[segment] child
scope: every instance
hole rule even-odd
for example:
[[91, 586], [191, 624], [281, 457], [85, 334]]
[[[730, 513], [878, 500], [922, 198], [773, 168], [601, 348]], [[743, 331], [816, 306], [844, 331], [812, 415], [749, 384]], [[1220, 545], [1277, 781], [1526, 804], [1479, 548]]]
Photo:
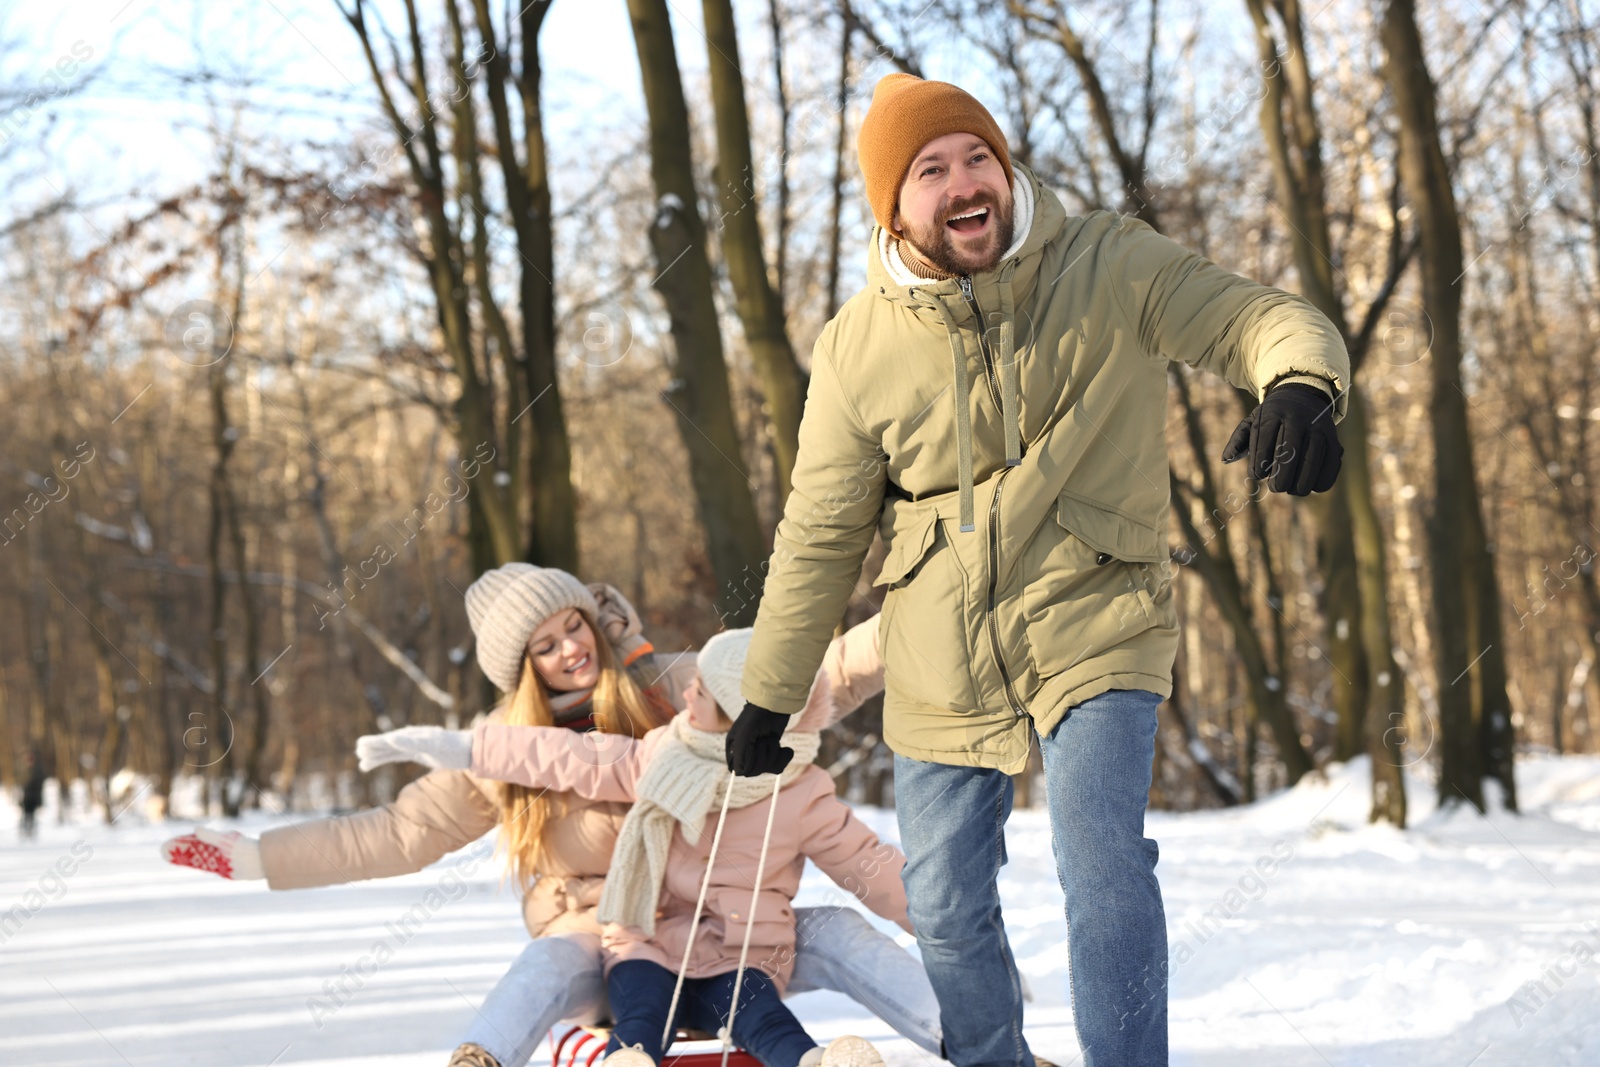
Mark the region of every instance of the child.
[[[687, 710], [641, 739], [485, 723], [469, 733], [415, 728], [361, 740], [362, 769], [406, 757], [466, 765], [478, 776], [634, 804], [620, 833], [599, 906], [614, 1023], [608, 1067], [650, 1067], [666, 1051], [661, 1041], [676, 978], [685, 953], [724, 791], [729, 787], [723, 736], [743, 706], [739, 685], [750, 630], [719, 633], [700, 652], [698, 675], [684, 692]], [[832, 697], [821, 684], [783, 736], [796, 755], [783, 775], [755, 914], [749, 908], [774, 788], [770, 777], [736, 779], [701, 918], [688, 959], [675, 1025], [715, 1032], [725, 1025], [746, 928], [753, 925], [732, 1038], [769, 1067], [865, 1067], [882, 1061], [868, 1042], [842, 1037], [820, 1050], [780, 1000], [792, 972], [796, 932], [792, 904], [807, 857], [870, 908], [909, 931], [899, 850], [882, 843], [835, 794], [831, 776], [814, 765], [819, 728], [828, 720]]]

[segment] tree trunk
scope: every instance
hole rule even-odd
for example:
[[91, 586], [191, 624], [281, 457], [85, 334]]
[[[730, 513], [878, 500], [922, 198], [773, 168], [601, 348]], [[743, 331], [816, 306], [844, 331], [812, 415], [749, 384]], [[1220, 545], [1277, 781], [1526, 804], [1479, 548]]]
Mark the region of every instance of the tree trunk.
[[19, 767], [13, 736], [10, 695], [7, 682], [7, 673], [4, 664], [0, 664], [0, 787], [8, 791], [18, 784], [16, 773]]
[[1287, 784], [1292, 785], [1312, 770], [1312, 762], [1301, 740], [1292, 710], [1287, 703], [1282, 678], [1272, 673], [1266, 651], [1251, 621], [1238, 574], [1228, 549], [1225, 529], [1218, 530], [1211, 538], [1222, 542], [1214, 552], [1205, 548], [1205, 542], [1188, 512], [1188, 496], [1174, 475], [1173, 493], [1180, 526], [1192, 552], [1188, 564], [1193, 566], [1212, 592], [1235, 638], [1236, 651], [1246, 675], [1249, 698], [1257, 718], [1271, 730], [1286, 770]]
[[[402, 115], [376, 52], [366, 20], [364, 0], [356, 0], [350, 9], [340, 9], [359, 41], [382, 106], [405, 157], [416, 190], [415, 211], [428, 233], [420, 255], [434, 294], [434, 308], [444, 350], [453, 363], [459, 394], [454, 406], [456, 434], [465, 455], [486, 444], [496, 449], [495, 474], [522, 455], [512, 423], [521, 412], [507, 412], [505, 435], [500, 435], [492, 384], [479, 370], [466, 272], [471, 255], [449, 213], [451, 202], [459, 202], [447, 185], [435, 103], [450, 96], [430, 92], [427, 75], [428, 63], [414, 1], [406, 2], [409, 71], [397, 64], [394, 75], [409, 93], [419, 121], [414, 130]], [[520, 482], [514, 477], [501, 487], [492, 476], [477, 483], [468, 497], [474, 562], [478, 569], [519, 559], [528, 541], [520, 527]], [[508, 365], [507, 372], [522, 378], [522, 369]], [[544, 456], [544, 462], [558, 463], [558, 457]]]
[[1388, 0], [1383, 15], [1384, 76], [1400, 123], [1400, 176], [1416, 220], [1422, 261], [1422, 305], [1432, 324], [1430, 417], [1436, 453], [1434, 510], [1427, 527], [1432, 576], [1441, 751], [1440, 804], [1467, 802], [1485, 810], [1484, 777], [1498, 781], [1507, 808], [1517, 808], [1512, 764], [1514, 735], [1506, 687], [1506, 666], [1493, 557], [1487, 541], [1475, 471], [1473, 446], [1461, 376], [1461, 284], [1464, 273], [1460, 222], [1437, 124], [1435, 94], [1410, 0]]
[[784, 55], [785, 50], [783, 12], [780, 0], [769, 0], [769, 23], [773, 47], [774, 89], [779, 115], [779, 163], [776, 174], [777, 185], [776, 226], [773, 278], [779, 305], [786, 305], [788, 265], [791, 187], [789, 177], [791, 155], [792, 110], [785, 76]]
[[798, 445], [798, 432], [806, 385], [788, 336], [782, 299], [769, 280], [760, 223], [746, 103], [732, 0], [702, 0], [716, 128], [718, 192], [721, 209], [722, 247], [736, 299], [736, 309], [766, 397], [767, 428], [774, 448], [780, 501], [787, 499]]
[[[227, 462], [234, 443], [228, 431], [223, 380], [226, 363], [214, 363], [208, 370], [212, 423], [213, 456], [208, 487], [208, 517], [206, 557], [209, 574], [209, 635], [211, 700], [200, 734], [202, 748], [196, 766], [201, 769], [208, 783], [207, 808], [209, 812], [209, 784], [218, 774], [217, 766], [219, 757], [223, 772], [231, 772], [233, 764], [234, 725], [226, 708], [227, 682], [226, 605], [221, 552], [226, 520]], [[232, 774], [224, 773], [222, 800], [223, 814], [230, 817], [238, 814], [237, 808], [231, 806], [227, 778]]]
[[[1339, 436], [1346, 449], [1341, 477], [1330, 491], [1312, 501], [1318, 521], [1318, 561], [1323, 581], [1323, 608], [1338, 718], [1334, 757], [1345, 761], [1366, 750], [1372, 763], [1371, 814], [1404, 826], [1405, 800], [1397, 753], [1403, 735], [1403, 690], [1392, 653], [1384, 547], [1367, 459], [1366, 418], [1354, 381]], [[1318, 113], [1298, 2], [1290, 0], [1274, 5], [1283, 23], [1288, 48], [1280, 55], [1262, 0], [1246, 0], [1255, 27], [1265, 87], [1259, 118], [1290, 229], [1303, 294], [1334, 323], [1348, 344], [1351, 332], [1333, 267]], [[1385, 304], [1403, 262], [1391, 255], [1391, 277], [1368, 311], [1368, 320]], [[1353, 377], [1365, 351], [1351, 351]]]
[[674, 350], [673, 378], [663, 396], [673, 406], [689, 458], [691, 479], [708, 545], [711, 567], [720, 587], [716, 606], [725, 626], [744, 626], [753, 621], [756, 599], [738, 595], [747, 584], [758, 586], [764, 546], [747, 469], [743, 461], [729, 393], [729, 384], [693, 174], [688, 117], [665, 0], [628, 0], [650, 125], [651, 169], [658, 200], [650, 235], [659, 271], [652, 284], [662, 296], [668, 310]]
[[[523, 378], [518, 394], [528, 406], [511, 413], [508, 434], [515, 450], [524, 410], [527, 418], [526, 479], [532, 498], [526, 560], [579, 573], [576, 493], [571, 480], [571, 447], [557, 374], [552, 209], [542, 115], [542, 67], [537, 38], [549, 4], [523, 4], [520, 16], [521, 68], [514, 73], [506, 42], [498, 38], [487, 0], [472, 0], [478, 32], [489, 57], [483, 68], [509, 214], [517, 240], [522, 337], [521, 360], [508, 359], [508, 376]], [[523, 124], [520, 162], [507, 99], [508, 77], [519, 90]], [[493, 307], [492, 296], [484, 295], [484, 307]]]
[[840, 259], [842, 236], [842, 219], [846, 186], [847, 116], [851, 61], [851, 48], [854, 24], [846, 18], [843, 23], [842, 41], [840, 47], [840, 66], [836, 85], [835, 100], [838, 116], [832, 183], [827, 269], [827, 313], [830, 320], [839, 308]]
[[1389, 587], [1384, 533], [1374, 502], [1368, 447], [1367, 409], [1360, 387], [1352, 384], [1344, 426], [1348, 429], [1341, 481], [1348, 487], [1362, 615], [1357, 628], [1364, 646], [1364, 662], [1371, 671], [1365, 719], [1364, 747], [1369, 755], [1372, 781], [1369, 815], [1370, 821], [1386, 820], [1400, 829], [1406, 826], [1407, 801], [1404, 786], [1402, 745], [1406, 741], [1404, 676], [1395, 661], [1388, 603]]
[[[1361, 630], [1363, 615], [1347, 485], [1343, 475], [1330, 492], [1319, 494], [1310, 502], [1317, 519], [1317, 563], [1323, 582], [1320, 607], [1323, 617], [1326, 655], [1332, 675], [1332, 698], [1336, 717], [1333, 758], [1345, 762], [1366, 751], [1365, 727], [1370, 693], [1370, 679]], [[1340, 429], [1341, 440], [1349, 437], [1353, 430], [1347, 417]]]

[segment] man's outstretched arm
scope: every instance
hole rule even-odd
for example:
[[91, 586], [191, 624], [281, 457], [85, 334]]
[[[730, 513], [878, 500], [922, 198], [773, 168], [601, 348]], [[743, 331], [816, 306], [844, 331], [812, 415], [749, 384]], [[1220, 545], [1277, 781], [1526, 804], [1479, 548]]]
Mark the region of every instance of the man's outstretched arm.
[[1249, 456], [1252, 475], [1265, 481], [1272, 490], [1302, 495], [1331, 488], [1343, 454], [1333, 427], [1345, 414], [1351, 369], [1344, 342], [1334, 324], [1304, 298], [1228, 272], [1134, 219], [1125, 219], [1107, 243], [1107, 262], [1113, 277], [1113, 290], [1142, 349], [1149, 355], [1178, 360], [1213, 372], [1263, 401], [1257, 410], [1239, 424], [1222, 457], [1226, 463]]

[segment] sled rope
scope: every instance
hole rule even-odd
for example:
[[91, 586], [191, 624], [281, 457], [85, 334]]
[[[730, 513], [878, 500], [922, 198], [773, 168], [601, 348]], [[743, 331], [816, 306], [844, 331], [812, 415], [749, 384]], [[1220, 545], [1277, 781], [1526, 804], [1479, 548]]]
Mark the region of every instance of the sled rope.
[[669, 1008], [661, 1040], [663, 1052], [667, 1049], [671, 1035], [687, 967], [702, 913], [732, 794], [735, 775], [731, 772], [711, 845], [704, 876]]
[[764, 868], [766, 863], [779, 792], [782, 787], [782, 774], [774, 774], [774, 788], [760, 854], [735, 981], [728, 1020], [722, 1034], [723, 1049], [721, 1067], [726, 1067], [732, 1047], [732, 1029], [738, 1006], [738, 999], [746, 966], [752, 931], [756, 920], [756, 913]]

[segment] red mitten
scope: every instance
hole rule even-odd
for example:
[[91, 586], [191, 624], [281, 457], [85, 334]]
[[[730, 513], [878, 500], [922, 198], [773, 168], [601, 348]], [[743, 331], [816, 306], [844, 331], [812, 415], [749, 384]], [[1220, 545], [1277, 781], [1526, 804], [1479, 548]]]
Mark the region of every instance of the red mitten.
[[231, 880], [252, 880], [265, 878], [258, 840], [236, 831], [221, 831], [199, 827], [194, 832], [167, 840], [160, 846], [163, 859], [172, 864], [211, 872]]

